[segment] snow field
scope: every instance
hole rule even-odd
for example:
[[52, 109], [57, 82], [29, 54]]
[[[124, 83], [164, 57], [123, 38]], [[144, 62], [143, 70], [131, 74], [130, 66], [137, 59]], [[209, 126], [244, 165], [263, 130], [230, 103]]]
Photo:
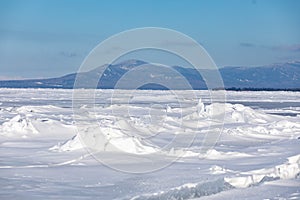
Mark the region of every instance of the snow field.
[[[250, 199], [275, 198], [299, 199], [300, 153], [299, 149], [300, 137], [300, 93], [282, 92], [227, 92], [228, 103], [220, 102], [211, 103], [207, 91], [198, 91], [198, 99], [190, 97], [190, 91], [179, 91], [184, 100], [180, 106], [167, 91], [136, 91], [128, 105], [128, 91], [121, 91], [120, 95], [115, 97], [113, 105], [110, 101], [112, 90], [99, 90], [95, 107], [87, 105], [80, 108], [90, 116], [82, 119], [84, 126], [78, 126], [74, 120], [71, 103], [72, 90], [32, 90], [1, 89], [0, 94], [0, 148], [2, 153], [0, 159], [1, 187], [5, 188], [0, 194], [0, 198], [23, 199], [38, 199], [46, 194], [50, 199], [90, 198], [103, 197], [100, 199], [187, 199], [198, 198], [202, 199], [243, 198], [247, 194]], [[142, 175], [126, 174], [105, 167], [86, 151], [86, 146], [94, 151], [110, 158], [114, 164], [137, 166], [149, 165], [150, 161], [137, 164], [136, 160], [125, 160], [117, 156], [118, 153], [125, 153], [134, 157], [144, 157], [150, 155], [158, 155], [161, 159], [172, 160], [171, 165], [158, 171]], [[203, 138], [210, 134], [219, 133], [217, 143], [207, 149], [203, 148]], [[64, 190], [60, 190], [60, 181], [68, 185]], [[278, 107], [278, 102], [282, 102], [282, 107]], [[64, 180], [58, 181], [59, 177], [64, 177]], [[256, 105], [247, 106], [255, 101]], [[175, 137], [176, 141], [169, 145]], [[77, 192], [79, 187], [81, 192]]]

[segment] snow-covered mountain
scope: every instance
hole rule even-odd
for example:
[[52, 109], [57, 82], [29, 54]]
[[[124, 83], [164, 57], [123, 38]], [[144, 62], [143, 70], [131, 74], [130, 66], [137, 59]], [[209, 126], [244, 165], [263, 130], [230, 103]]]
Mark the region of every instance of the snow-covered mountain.
[[[278, 89], [293, 89], [300, 88], [300, 62], [298, 61], [285, 63], [273, 64], [268, 66], [252, 67], [243, 66], [241, 67], [224, 67], [219, 70], [223, 78], [225, 88], [235, 88]], [[77, 73], [73, 73], [61, 77], [44, 79], [18, 80], [10, 80], [0, 81], [0, 87], [13, 88], [73, 88]], [[141, 66], [148, 63], [138, 60], [128, 60], [123, 62], [106, 66], [106, 69], [99, 81], [98, 88], [110, 89], [115, 87], [116, 83], [128, 72]], [[186, 68], [178, 66], [170, 66], [171, 71], [175, 71], [185, 77], [194, 89], [206, 89], [206, 83], [196, 69]], [[171, 75], [165, 72], [167, 71], [162, 72], [158, 66], [153, 65], [151, 72], [146, 70], [140, 71], [145, 75], [135, 78], [144, 78], [147, 73], [153, 78], [154, 82], [159, 80], [166, 79], [176, 85], [172, 88], [184, 89], [178, 83], [176, 86], [178, 76]], [[84, 88], [89, 88], [89, 80], [98, 80], [101, 72], [104, 66], [93, 69], [90, 71], [78, 74], [82, 77], [86, 77], [87, 82], [80, 86]], [[155, 84], [146, 84], [140, 88], [143, 89], [166, 89], [164, 86]], [[125, 85], [124, 83], [121, 88], [132, 89], [133, 87], [128, 80]]]
[[300, 61], [292, 62], [277, 64], [273, 64], [268, 66], [254, 67], [226, 67], [219, 70], [222, 75], [224, 83], [227, 88], [231, 87], [242, 88], [268, 88], [287, 89], [291, 89], [300, 88]]

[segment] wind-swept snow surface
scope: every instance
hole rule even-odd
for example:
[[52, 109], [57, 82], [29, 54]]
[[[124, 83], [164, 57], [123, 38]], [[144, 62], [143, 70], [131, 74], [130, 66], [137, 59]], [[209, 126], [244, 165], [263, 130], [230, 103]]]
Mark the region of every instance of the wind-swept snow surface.
[[[227, 101], [219, 100], [211, 102], [209, 91], [176, 91], [181, 99], [179, 104], [171, 91], [135, 91], [125, 90], [116, 92], [112, 90], [97, 90], [95, 94], [95, 105], [82, 105], [79, 109], [83, 114], [78, 118], [72, 109], [72, 90], [36, 89], [0, 89], [0, 96], [0, 187], [0, 199], [150, 199], [300, 199], [300, 93], [294, 92], [227, 92]], [[170, 163], [159, 170], [153, 172], [138, 174], [125, 173], [113, 169], [141, 169], [154, 166], [161, 161]], [[204, 148], [203, 140], [213, 134], [218, 135], [217, 144]], [[82, 119], [79, 127], [75, 119]], [[142, 162], [137, 158], [143, 158]]]

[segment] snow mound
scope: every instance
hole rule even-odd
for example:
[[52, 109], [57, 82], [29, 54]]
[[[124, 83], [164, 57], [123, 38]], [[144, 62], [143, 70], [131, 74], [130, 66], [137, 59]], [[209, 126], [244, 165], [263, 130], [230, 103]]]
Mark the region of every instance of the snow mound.
[[139, 138], [133, 136], [129, 136], [125, 134], [120, 130], [116, 128], [100, 127], [85, 127], [81, 134], [78, 134], [71, 139], [62, 144], [59, 144], [51, 148], [50, 150], [60, 151], [72, 151], [81, 149], [86, 147], [94, 152], [104, 151], [109, 152], [124, 152], [134, 154], [145, 154], [157, 152], [157, 148], [153, 145], [145, 142]]
[[191, 151], [193, 150], [183, 149], [177, 149], [171, 148], [169, 152], [166, 152], [166, 155], [169, 156], [173, 156], [185, 158], [191, 157], [195, 157], [199, 156], [199, 153], [197, 152]]
[[260, 110], [255, 110], [249, 107], [239, 104], [223, 104], [215, 103], [210, 105], [205, 106], [205, 110], [203, 111], [202, 116], [204, 116], [215, 121], [219, 121], [218, 120], [224, 124], [223, 129], [223, 133], [231, 135], [240, 135], [248, 137], [262, 138], [273, 138], [270, 136], [281, 137], [289, 137], [291, 133], [296, 134], [300, 133], [300, 128], [299, 117], [289, 117], [269, 114], [264, 112]]
[[[264, 113], [264, 112], [257, 110], [255, 110], [249, 107], [240, 104], [236, 104], [224, 103], [226, 104], [218, 103], [214, 103], [209, 105], [205, 106], [205, 113], [207, 117], [208, 115], [211, 119], [215, 119], [224, 120], [225, 123], [248, 123], [257, 124], [271, 122], [275, 119], [281, 118], [279, 117], [281, 116], [276, 116]], [[222, 117], [225, 113], [225, 118], [220, 117]]]
[[239, 152], [226, 152], [218, 151], [214, 149], [211, 149], [207, 151], [206, 155], [204, 155], [205, 158], [211, 160], [227, 160], [236, 158], [251, 157], [251, 155], [245, 153]]
[[31, 119], [30, 119], [26, 116], [17, 115], [8, 121], [3, 123], [0, 127], [0, 135], [3, 136], [9, 136], [7, 137], [16, 136], [20, 136], [24, 138], [25, 138], [29, 135], [36, 134], [40, 133], [38, 131], [33, 124]]
[[233, 172], [233, 171], [217, 165], [215, 165], [209, 168], [209, 170], [210, 170], [212, 174], [224, 174], [229, 172]]
[[83, 148], [83, 145], [80, 139], [79, 140], [79, 135], [75, 135], [73, 138], [63, 143], [60, 143], [48, 149], [51, 151], [63, 152], [68, 151], [73, 151], [78, 150]]
[[73, 125], [65, 124], [60, 121], [55, 120], [47, 118], [37, 118], [29, 114], [28, 115], [18, 114], [9, 120], [0, 125], [0, 135], [6, 137], [18, 137], [27, 138], [29, 137], [41, 135], [41, 133], [44, 135], [49, 135], [51, 136], [63, 134], [74, 134], [75, 132], [75, 128]]
[[259, 110], [255, 110], [249, 107], [240, 104], [220, 103], [213, 103], [209, 105], [204, 105], [200, 100], [199, 102], [194, 110], [196, 110], [196, 112], [189, 113], [184, 116], [183, 119], [188, 120], [212, 120], [216, 122], [218, 121], [224, 123], [241, 123], [262, 124], [269, 123], [275, 120], [285, 119], [281, 116], [268, 114], [264, 112]]

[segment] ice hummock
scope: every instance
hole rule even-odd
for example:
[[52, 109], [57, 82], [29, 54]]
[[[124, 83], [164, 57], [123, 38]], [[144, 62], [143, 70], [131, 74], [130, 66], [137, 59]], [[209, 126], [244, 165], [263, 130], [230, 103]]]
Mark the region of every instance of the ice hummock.
[[[121, 118], [118, 116], [101, 116], [99, 120], [99, 127], [93, 128], [93, 124], [87, 126], [79, 133], [71, 139], [60, 145], [56, 145], [54, 149], [58, 151], [71, 151], [83, 148], [87, 145], [97, 146], [98, 150], [109, 151], [113, 151], [117, 149], [129, 153], [138, 154], [158, 152], [158, 146], [150, 140], [145, 140], [142, 135], [134, 136], [134, 132], [142, 131], [147, 134], [151, 134], [151, 130], [161, 130], [157, 133], [163, 133], [168, 132], [172, 134], [202, 134], [208, 129], [206, 124], [210, 124], [210, 130], [216, 131], [223, 129], [222, 133], [229, 135], [240, 135], [251, 138], [265, 139], [291, 137], [283, 133], [300, 132], [300, 125], [296, 118], [268, 114], [262, 111], [256, 110], [240, 104], [220, 103], [216, 103], [204, 105], [201, 100], [192, 108], [173, 109], [169, 106], [160, 109], [167, 110], [167, 114], [156, 124], [151, 124], [151, 127], [147, 126], [148, 121], [143, 121], [143, 117], [138, 119], [134, 118], [134, 120]], [[229, 159], [233, 157], [240, 157], [251, 156], [245, 153], [231, 152], [220, 153], [214, 149], [209, 149], [206, 155], [199, 156], [208, 156], [209, 159]], [[190, 150], [176, 149], [172, 148], [167, 154], [173, 156], [178, 152], [182, 156], [195, 156], [200, 154]], [[116, 106], [113, 108], [121, 111], [115, 110], [116, 113], [121, 112], [125, 108], [121, 106]], [[138, 128], [134, 128], [138, 120]], [[96, 129], [101, 130], [97, 132], [93, 131]], [[109, 148], [110, 144], [114, 148]], [[185, 114], [179, 115], [181, 113]], [[186, 151], [186, 153], [181, 152]]]
[[27, 137], [28, 135], [37, 134], [40, 132], [35, 128], [32, 121], [29, 117], [25, 116], [17, 115], [8, 121], [3, 123], [0, 127], [0, 135], [5, 136], [14, 136]]

